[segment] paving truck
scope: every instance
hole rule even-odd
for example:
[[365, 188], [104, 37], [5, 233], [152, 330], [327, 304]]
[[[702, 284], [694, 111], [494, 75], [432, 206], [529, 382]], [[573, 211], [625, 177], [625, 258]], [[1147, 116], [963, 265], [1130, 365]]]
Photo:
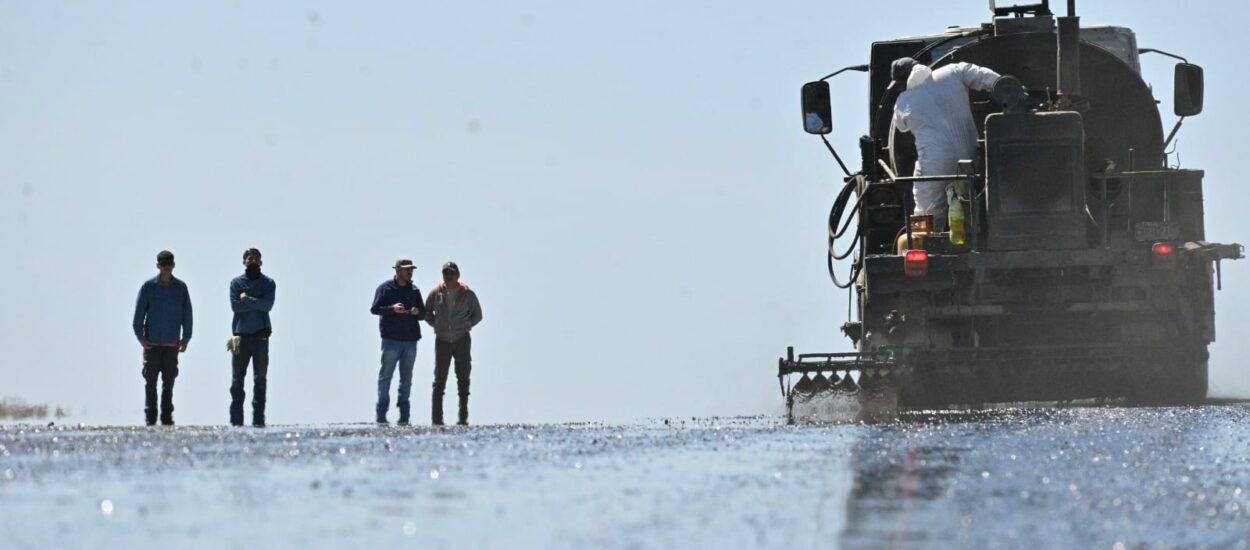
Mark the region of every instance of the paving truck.
[[[1242, 245], [1209, 243], [1204, 229], [1203, 170], [1174, 166], [1170, 150], [1185, 118], [1200, 114], [1203, 107], [1203, 69], [1180, 55], [1138, 46], [1133, 30], [1114, 26], [1081, 27], [1074, 0], [1068, 0], [1066, 15], [1055, 14], [1049, 3], [1002, 6], [991, 1], [992, 21], [979, 26], [871, 44], [868, 64], [847, 67], [801, 87], [804, 131], [819, 136], [846, 177], [828, 218], [828, 270], [834, 285], [847, 291], [853, 311], [841, 329], [855, 351], [796, 354], [792, 346], [779, 361], [778, 377], [791, 421], [798, 420], [800, 406], [829, 393], [885, 396], [900, 409], [974, 407], [990, 403], [1114, 399], [1137, 403], [1196, 403], [1207, 396], [1208, 346], [1215, 339], [1214, 294], [1220, 285], [1220, 261], [1242, 258]], [[1003, 75], [988, 92], [969, 92], [978, 138], [975, 156], [959, 160], [957, 173], [914, 175], [917, 153], [913, 136], [896, 128], [893, 113], [900, 92], [891, 83], [891, 64], [906, 56], [937, 70], [952, 63], [972, 63]], [[828, 79], [850, 72], [867, 73], [869, 127], [859, 142], [860, 161], [853, 172], [826, 137], [833, 129]], [[1172, 87], [1175, 123], [1165, 135], [1159, 104], [1141, 73], [1140, 56], [1151, 54], [1177, 59]], [[953, 208], [949, 229], [913, 215], [913, 185], [920, 182], [944, 182]]]

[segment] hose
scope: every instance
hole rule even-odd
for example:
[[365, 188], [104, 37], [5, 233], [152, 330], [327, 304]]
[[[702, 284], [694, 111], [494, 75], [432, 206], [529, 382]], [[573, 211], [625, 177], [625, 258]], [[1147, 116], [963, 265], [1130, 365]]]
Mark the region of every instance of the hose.
[[863, 180], [862, 176], [855, 176], [847, 179], [846, 184], [837, 196], [832, 206], [828, 221], [828, 235], [827, 266], [830, 277], [836, 287], [842, 289], [849, 289], [857, 278], [861, 267], [857, 262], [852, 264], [849, 279], [846, 283], [841, 282], [836, 275], [833, 263], [847, 258], [854, 252], [862, 235], [862, 227], [858, 227], [850, 246], [844, 252], [839, 254], [835, 247], [836, 241], [844, 236], [853, 220], [857, 217], [863, 200], [867, 193], [861, 193], [855, 202], [854, 211], [849, 215], [845, 214], [852, 194], [862, 185]]

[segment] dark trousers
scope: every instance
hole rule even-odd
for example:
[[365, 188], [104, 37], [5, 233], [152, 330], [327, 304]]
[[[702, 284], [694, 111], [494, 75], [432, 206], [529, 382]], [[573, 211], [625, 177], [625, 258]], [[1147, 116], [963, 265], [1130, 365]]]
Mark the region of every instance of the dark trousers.
[[143, 352], [144, 362], [142, 372], [145, 383], [145, 414], [147, 423], [152, 425], [156, 422], [158, 413], [157, 392], [157, 383], [158, 377], [163, 379], [159, 410], [161, 422], [168, 424], [172, 422], [172, 415], [174, 408], [172, 401], [174, 383], [178, 373], [178, 349], [169, 347], [154, 347]]
[[249, 361], [253, 368], [253, 388], [252, 411], [254, 425], [263, 425], [265, 421], [264, 411], [266, 402], [267, 372], [269, 361], [269, 336], [241, 335], [239, 353], [232, 357], [232, 384], [230, 390], [232, 399], [230, 407], [230, 422], [234, 425], [242, 425], [244, 417], [243, 406], [246, 395], [244, 387]]
[[453, 358], [455, 363], [455, 372], [460, 402], [459, 418], [462, 423], [467, 422], [468, 412], [467, 404], [470, 391], [471, 355], [471, 336], [467, 334], [457, 340], [449, 342], [436, 338], [435, 349], [435, 363], [432, 399], [432, 422], [441, 425], [443, 417], [442, 402], [445, 391], [448, 376]]

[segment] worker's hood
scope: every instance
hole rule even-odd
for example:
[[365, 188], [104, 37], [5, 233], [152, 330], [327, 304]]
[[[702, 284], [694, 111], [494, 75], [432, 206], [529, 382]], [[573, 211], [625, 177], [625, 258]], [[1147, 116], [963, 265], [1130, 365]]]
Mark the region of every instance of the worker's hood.
[[921, 64], [916, 64], [912, 69], [911, 73], [907, 81], [907, 90], [914, 90], [924, 85], [932, 80], [932, 71], [928, 66]]

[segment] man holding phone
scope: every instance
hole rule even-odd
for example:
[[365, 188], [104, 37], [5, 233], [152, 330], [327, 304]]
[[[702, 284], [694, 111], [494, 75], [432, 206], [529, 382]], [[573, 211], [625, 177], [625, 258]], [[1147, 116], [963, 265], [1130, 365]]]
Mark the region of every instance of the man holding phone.
[[410, 394], [413, 369], [417, 352], [417, 344], [421, 337], [420, 320], [425, 319], [425, 307], [420, 291], [412, 281], [415, 266], [410, 259], [399, 259], [394, 264], [395, 275], [377, 287], [370, 312], [379, 316], [379, 327], [381, 338], [381, 367], [378, 377], [376, 412], [376, 423], [385, 425], [389, 404], [389, 392], [393, 375], [398, 364], [400, 377], [396, 404], [399, 411], [398, 425], [408, 425], [410, 418]]

